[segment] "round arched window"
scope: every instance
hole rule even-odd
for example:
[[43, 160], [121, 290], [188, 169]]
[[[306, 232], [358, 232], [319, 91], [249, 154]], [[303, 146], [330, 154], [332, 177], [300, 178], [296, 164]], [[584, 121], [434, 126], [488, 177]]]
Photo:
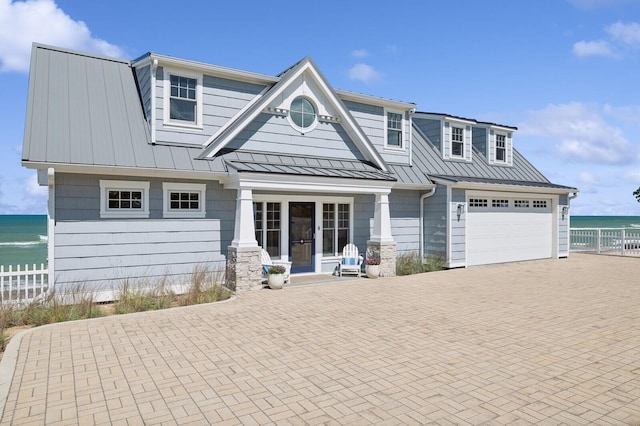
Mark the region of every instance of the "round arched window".
[[316, 110], [312, 103], [307, 99], [303, 97], [296, 97], [291, 104], [289, 114], [293, 123], [301, 129], [307, 129], [315, 123], [316, 117]]

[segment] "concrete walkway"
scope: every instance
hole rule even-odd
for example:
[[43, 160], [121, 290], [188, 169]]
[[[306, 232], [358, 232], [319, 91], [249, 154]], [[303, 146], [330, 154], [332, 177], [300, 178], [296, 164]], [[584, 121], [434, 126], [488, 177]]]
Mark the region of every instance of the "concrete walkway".
[[[322, 424], [594, 424], [607, 425], [640, 424], [640, 259], [576, 254], [567, 259], [484, 266], [405, 277], [373, 280], [364, 279], [252, 292], [228, 302], [52, 325], [33, 329], [12, 341], [1, 366], [10, 385], [1, 424]], [[15, 372], [8, 367], [15, 358]]]

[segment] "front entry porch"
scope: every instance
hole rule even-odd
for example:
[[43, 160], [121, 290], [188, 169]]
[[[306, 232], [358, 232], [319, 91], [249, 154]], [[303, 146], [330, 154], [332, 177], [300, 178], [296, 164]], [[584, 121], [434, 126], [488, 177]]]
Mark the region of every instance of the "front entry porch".
[[[271, 188], [267, 190], [252, 181], [252, 188], [238, 188], [234, 238], [230, 247], [227, 269], [227, 279], [230, 287], [240, 291], [261, 287], [262, 267], [255, 268], [249, 265], [258, 259], [261, 248], [265, 249], [273, 260], [290, 261], [292, 277], [301, 274], [325, 274], [329, 278], [337, 268], [343, 248], [348, 243], [355, 243], [363, 256], [381, 257], [381, 268], [386, 276], [395, 275], [395, 243], [391, 235], [388, 196], [391, 188], [387, 185], [374, 187], [371, 182], [352, 181], [348, 186], [325, 185], [321, 192], [314, 184], [311, 191], [294, 191], [302, 186], [289, 183], [291, 193], [282, 193]], [[360, 212], [359, 217], [355, 218], [356, 204]]]

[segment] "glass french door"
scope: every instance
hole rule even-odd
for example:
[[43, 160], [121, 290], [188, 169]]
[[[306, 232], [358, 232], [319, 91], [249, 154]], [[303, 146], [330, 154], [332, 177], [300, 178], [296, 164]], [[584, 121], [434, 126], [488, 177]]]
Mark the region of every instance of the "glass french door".
[[315, 244], [315, 203], [311, 202], [289, 202], [289, 253], [292, 264], [291, 273], [314, 272]]

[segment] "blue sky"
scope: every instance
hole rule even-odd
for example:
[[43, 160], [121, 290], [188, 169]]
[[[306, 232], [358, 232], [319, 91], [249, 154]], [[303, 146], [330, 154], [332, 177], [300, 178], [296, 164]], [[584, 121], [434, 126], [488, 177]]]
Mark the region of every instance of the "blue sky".
[[28, 65], [32, 41], [133, 60], [147, 51], [270, 75], [278, 74], [305, 56], [311, 56], [334, 88], [416, 103], [419, 111], [439, 112], [517, 126], [513, 145], [553, 182], [580, 188], [580, 196], [572, 202], [572, 215], [640, 215], [640, 205], [631, 194], [640, 184], [640, 0], [471, 0], [396, 2], [369, 0], [306, 2], [237, 1], [233, 2], [190, 1], [179, 2], [155, 1], [0, 0], [0, 214], [46, 213], [46, 189], [37, 187], [35, 172], [20, 166], [28, 83]]

